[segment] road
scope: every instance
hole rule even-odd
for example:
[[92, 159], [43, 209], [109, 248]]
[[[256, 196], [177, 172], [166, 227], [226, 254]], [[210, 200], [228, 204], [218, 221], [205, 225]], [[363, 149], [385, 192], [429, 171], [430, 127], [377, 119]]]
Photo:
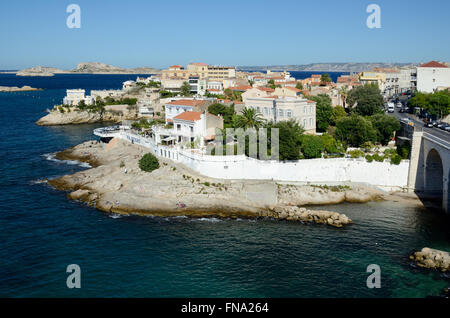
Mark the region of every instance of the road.
[[400, 113], [398, 112], [399, 108], [396, 107], [394, 113], [386, 113], [389, 115], [394, 116], [399, 119], [406, 118], [407, 118], [413, 122], [415, 127], [416, 131], [423, 131], [442, 139], [447, 141], [450, 142], [450, 132], [445, 131], [435, 127], [432, 128], [424, 127], [424, 122], [421, 120], [415, 115], [414, 115], [407, 113]]

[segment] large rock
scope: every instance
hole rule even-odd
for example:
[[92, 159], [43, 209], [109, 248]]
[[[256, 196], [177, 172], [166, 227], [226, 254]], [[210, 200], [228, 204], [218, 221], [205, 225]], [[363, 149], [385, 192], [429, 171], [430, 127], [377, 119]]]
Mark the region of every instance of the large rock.
[[449, 252], [442, 251], [425, 247], [420, 251], [414, 252], [410, 257], [410, 259], [416, 262], [418, 266], [426, 268], [436, 269], [440, 270], [444, 272], [450, 270], [450, 256]]
[[315, 223], [320, 224], [327, 224], [331, 226], [338, 227], [342, 227], [343, 225], [352, 224], [352, 220], [344, 214], [340, 214], [336, 212], [320, 210], [309, 210], [305, 208], [301, 208], [294, 206], [279, 206], [275, 207], [276, 219], [285, 219], [289, 221], [298, 221]]

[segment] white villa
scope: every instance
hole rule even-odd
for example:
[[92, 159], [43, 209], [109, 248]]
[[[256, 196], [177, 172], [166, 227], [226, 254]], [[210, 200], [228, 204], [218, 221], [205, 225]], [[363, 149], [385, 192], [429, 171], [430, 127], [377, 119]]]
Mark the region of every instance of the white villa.
[[266, 97], [249, 97], [245, 99], [245, 107], [254, 109], [261, 113], [262, 117], [268, 121], [272, 121], [276, 122], [294, 119], [304, 128], [306, 133], [312, 134], [316, 134], [316, 102], [308, 100], [302, 97], [290, 97], [268, 96]]
[[63, 100], [63, 104], [66, 105], [74, 106], [78, 105], [81, 101], [84, 101], [86, 105], [91, 105], [95, 104], [95, 98], [91, 96], [86, 96], [85, 94], [85, 90], [83, 89], [67, 89], [66, 91], [66, 95]]
[[210, 103], [210, 102], [206, 100], [186, 99], [180, 99], [169, 102], [165, 104], [165, 116], [166, 124], [173, 123], [173, 118], [178, 115], [186, 111], [190, 111], [191, 112], [195, 111], [197, 112], [206, 110]]
[[198, 142], [200, 147], [204, 146], [206, 142], [211, 141], [215, 139], [215, 132], [216, 128], [223, 129], [223, 118], [209, 113], [205, 111], [201, 112], [195, 111], [186, 111], [173, 117], [173, 128], [169, 128], [158, 126], [153, 126], [153, 132], [156, 144], [163, 144], [161, 143], [171, 144], [195, 142]]

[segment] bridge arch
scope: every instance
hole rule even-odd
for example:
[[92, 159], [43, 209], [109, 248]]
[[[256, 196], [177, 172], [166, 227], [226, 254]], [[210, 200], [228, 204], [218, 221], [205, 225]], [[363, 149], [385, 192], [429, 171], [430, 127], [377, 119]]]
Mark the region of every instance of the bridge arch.
[[426, 157], [425, 166], [425, 186], [426, 192], [440, 196], [442, 199], [444, 186], [443, 162], [440, 153], [433, 147], [428, 153]]

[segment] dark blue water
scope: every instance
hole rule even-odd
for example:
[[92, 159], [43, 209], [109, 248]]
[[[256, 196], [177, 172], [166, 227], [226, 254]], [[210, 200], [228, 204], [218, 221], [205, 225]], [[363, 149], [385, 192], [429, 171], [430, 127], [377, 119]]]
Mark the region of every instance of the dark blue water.
[[[450, 284], [442, 274], [412, 268], [407, 255], [413, 250], [427, 246], [450, 251], [450, 228], [448, 219], [438, 212], [421, 209], [394, 202], [337, 205], [325, 208], [347, 214], [355, 221], [354, 225], [342, 229], [264, 220], [259, 221], [144, 217], [115, 217], [100, 212], [81, 203], [68, 200], [64, 192], [57, 191], [39, 181], [44, 178], [50, 178], [85, 169], [73, 162], [52, 161], [50, 154], [93, 138], [92, 129], [100, 125], [40, 127], [33, 123], [43, 115], [45, 109], [60, 101], [66, 88], [78, 87], [87, 89], [118, 88], [124, 80], [136, 77], [127, 75], [60, 75], [50, 78], [18, 78], [8, 75], [0, 75], [0, 85], [28, 85], [47, 88], [37, 92], [0, 93], [0, 297], [155, 297], [176, 296], [213, 297], [421, 297], [438, 294]], [[367, 265], [374, 263], [381, 266], [382, 288], [375, 290], [366, 288]], [[81, 289], [71, 290], [66, 287], [66, 266], [77, 263], [81, 268]]]

